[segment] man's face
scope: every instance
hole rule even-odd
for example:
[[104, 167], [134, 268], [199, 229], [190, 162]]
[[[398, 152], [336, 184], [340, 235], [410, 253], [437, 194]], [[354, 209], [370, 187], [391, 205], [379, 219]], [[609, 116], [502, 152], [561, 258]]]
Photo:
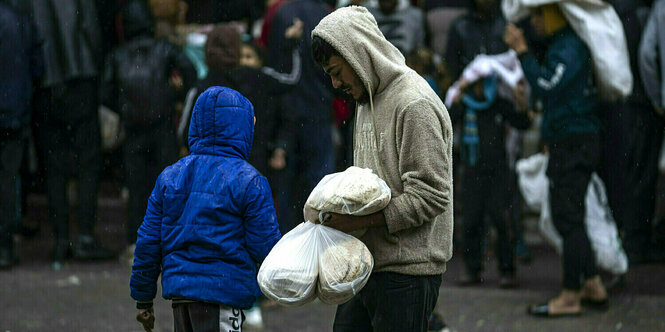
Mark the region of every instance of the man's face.
[[334, 55], [329, 58], [327, 65], [326, 63], [323, 68], [326, 73], [331, 77], [333, 87], [337, 89], [342, 89], [347, 94], [353, 97], [354, 100], [362, 102], [366, 97], [366, 91], [359, 77], [348, 63], [340, 56]]
[[541, 37], [546, 35], [545, 24], [545, 22], [543, 16], [542, 9], [540, 8], [535, 8], [530, 11], [530, 22], [533, 27], [535, 32]]

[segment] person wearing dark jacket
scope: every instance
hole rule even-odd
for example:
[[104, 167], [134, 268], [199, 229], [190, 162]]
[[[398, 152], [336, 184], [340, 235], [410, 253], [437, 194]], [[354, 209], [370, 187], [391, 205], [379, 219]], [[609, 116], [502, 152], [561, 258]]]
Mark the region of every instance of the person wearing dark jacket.
[[543, 304], [528, 306], [528, 313], [543, 317], [558, 317], [568, 315], [580, 315], [582, 303], [605, 307], [608, 302], [608, 295], [598, 274], [595, 259], [585, 227], [585, 198], [591, 174], [597, 169], [600, 157], [599, 128], [597, 97], [593, 83], [593, 67], [589, 49], [569, 25], [556, 4], [534, 7], [531, 12], [531, 23], [538, 34], [548, 38], [547, 50], [541, 64], [532, 54], [522, 31], [513, 25], [506, 26], [504, 40], [519, 56], [523, 70], [534, 94], [542, 100], [544, 112], [541, 131], [542, 140], [547, 144], [549, 151], [549, 163], [546, 172], [550, 182], [549, 193], [553, 223], [562, 238], [563, 289], [559, 295]]
[[211, 87], [200, 96], [195, 105], [189, 132], [190, 155], [165, 169], [160, 175], [150, 197], [144, 221], [140, 226], [130, 281], [131, 297], [137, 301], [138, 319], [148, 330], [154, 322], [152, 303], [157, 291], [157, 280], [161, 273], [162, 296], [173, 301], [173, 308], [175, 331], [239, 331], [243, 320], [241, 310], [249, 308], [261, 294], [257, 281], [257, 268], [280, 238], [271, 192], [267, 179], [248, 163], [254, 131], [255, 118], [252, 103], [236, 91], [225, 87]]
[[466, 272], [459, 281], [463, 286], [482, 282], [481, 274], [483, 267], [483, 243], [486, 235], [485, 216], [487, 215], [497, 234], [495, 251], [498, 259], [498, 267], [501, 277], [498, 285], [504, 289], [517, 286], [515, 266], [514, 240], [505, 214], [509, 203], [506, 191], [509, 185], [509, 172], [505, 142], [506, 128], [509, 125], [517, 129], [527, 129], [532, 121], [526, 111], [518, 112], [514, 104], [497, 95], [498, 77], [489, 76], [472, 83], [463, 94], [459, 102], [454, 104], [450, 111], [453, 124], [463, 123], [463, 130], [461, 142], [461, 163], [465, 166], [461, 194], [463, 209], [462, 239]]
[[279, 207], [280, 221], [286, 231], [303, 221], [302, 207], [309, 193], [324, 176], [334, 171], [335, 163], [333, 141], [332, 137], [333, 113], [332, 109], [333, 89], [323, 70], [312, 61], [311, 40], [310, 33], [323, 17], [331, 11], [330, 6], [319, 0], [292, 0], [282, 5], [274, 17], [267, 47], [268, 51], [266, 65], [280, 72], [290, 72], [292, 59], [291, 51], [288, 47], [290, 43], [285, 36], [286, 30], [292, 25], [295, 18], [300, 18], [303, 22], [303, 39], [298, 48], [302, 62], [301, 77], [297, 85], [281, 98], [279, 105], [281, 114], [288, 124], [294, 125], [283, 130], [290, 134], [283, 137], [286, 149], [286, 167], [279, 175]]
[[472, 10], [468, 13], [454, 21], [449, 31], [445, 54], [444, 58], [450, 75], [454, 80], [459, 78], [464, 69], [478, 54], [499, 54], [508, 50], [506, 44], [502, 41], [502, 37], [506, 21], [499, 9], [496, 0], [474, 0]]
[[173, 77], [177, 71], [185, 85], [193, 84], [195, 77], [195, 69], [186, 57], [176, 46], [165, 40], [158, 40], [153, 37], [153, 22], [150, 9], [145, 1], [136, 0], [127, 4], [121, 11], [123, 28], [126, 43], [117, 47], [107, 58], [104, 69], [101, 95], [103, 103], [120, 114], [125, 130], [125, 139], [123, 149], [125, 178], [129, 193], [127, 213], [127, 238], [129, 245], [127, 254], [131, 254], [132, 246], [136, 241], [136, 234], [146, 208], [150, 191], [160, 171], [177, 160], [178, 153], [174, 122], [175, 102], [184, 95], [178, 91], [187, 91], [182, 87], [174, 86]]
[[280, 96], [292, 89], [299, 81], [301, 73], [301, 59], [297, 49], [298, 41], [302, 36], [302, 21], [297, 21], [288, 32], [291, 39], [292, 60], [294, 64], [290, 73], [279, 73], [275, 69], [261, 66], [261, 63], [246, 64], [241, 60], [241, 56], [253, 50], [250, 45], [241, 45], [240, 34], [234, 27], [222, 25], [209, 33], [206, 48], [206, 61], [210, 68], [210, 72], [207, 77], [199, 81], [196, 85], [198, 91], [202, 92], [208, 87], [217, 85], [230, 87], [240, 92], [250, 100], [255, 107], [255, 114], [259, 125], [256, 130], [254, 137], [253, 148], [249, 159], [250, 163], [271, 180], [271, 185], [274, 179], [270, 176], [273, 168], [269, 166], [271, 158], [284, 158], [286, 144], [283, 138], [286, 134], [282, 131], [289, 126], [282, 126], [281, 116], [277, 112], [276, 104]]
[[[488, 215], [497, 232], [496, 250], [501, 278], [499, 282], [500, 287], [507, 288], [517, 286], [514, 253], [514, 239], [505, 214], [509, 204], [507, 192], [509, 185], [510, 172], [506, 156], [505, 139], [505, 127], [508, 123], [519, 129], [525, 129], [531, 124], [525, 112], [518, 113], [510, 102], [497, 96], [497, 77], [488, 77], [474, 83], [467, 92], [459, 95], [451, 116], [454, 122], [463, 122], [464, 134], [461, 142], [462, 162], [464, 168], [463, 183], [461, 194], [463, 215], [462, 234], [466, 270], [459, 280], [462, 285], [476, 284], [481, 282], [483, 247], [485, 237], [484, 217]], [[446, 51], [446, 60], [452, 76], [456, 79], [460, 77], [464, 69], [480, 54], [498, 54], [509, 50], [502, 37], [506, 22], [494, 0], [475, 0], [473, 10], [455, 21], [450, 31]]]
[[68, 180], [73, 176], [77, 176], [77, 208], [78, 238], [73, 249], [73, 257], [80, 259], [103, 259], [113, 257], [113, 253], [100, 245], [93, 235], [97, 217], [97, 203], [101, 165], [101, 139], [98, 112], [98, 79], [102, 47], [100, 31], [94, 1], [66, 0], [32, 0], [30, 4], [32, 16], [40, 34], [44, 38], [43, 47], [45, 63], [45, 74], [35, 97], [35, 121], [37, 149], [41, 154], [46, 180], [49, 222], [53, 225], [55, 237], [52, 256], [54, 269], [59, 269], [72, 251], [69, 235], [69, 208], [67, 190]]
[[41, 77], [44, 69], [43, 55], [33, 22], [26, 16], [20, 14], [12, 7], [0, 1], [0, 63], [4, 64], [0, 68], [0, 212], [0, 269], [10, 268], [17, 263], [18, 256], [14, 250], [13, 235], [21, 218], [20, 205], [20, 168], [24, 148], [27, 138], [31, 115], [32, 98], [35, 86]]

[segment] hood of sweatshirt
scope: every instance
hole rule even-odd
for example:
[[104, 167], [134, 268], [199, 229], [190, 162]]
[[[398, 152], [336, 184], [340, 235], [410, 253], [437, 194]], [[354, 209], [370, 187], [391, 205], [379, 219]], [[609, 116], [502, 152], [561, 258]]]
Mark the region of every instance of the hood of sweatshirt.
[[333, 46], [350, 65], [360, 78], [371, 99], [373, 95], [377, 95], [383, 92], [390, 82], [409, 70], [405, 63], [405, 59], [399, 50], [388, 41], [384, 37], [371, 13], [365, 7], [357, 6], [351, 6], [338, 9], [321, 20], [312, 32], [312, 37], [318, 36]]

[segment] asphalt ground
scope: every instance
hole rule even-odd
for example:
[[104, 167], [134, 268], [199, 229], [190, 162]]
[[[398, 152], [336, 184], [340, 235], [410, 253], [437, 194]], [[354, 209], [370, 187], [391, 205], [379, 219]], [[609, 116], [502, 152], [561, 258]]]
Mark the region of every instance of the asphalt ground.
[[[533, 258], [529, 265], [521, 263], [518, 267], [519, 288], [508, 290], [499, 289], [496, 262], [491, 255], [487, 258], [483, 284], [472, 287], [461, 287], [455, 284], [463, 269], [461, 254], [457, 252], [449, 263], [439, 295], [436, 311], [442, 314], [452, 331], [665, 331], [665, 264], [631, 266], [624, 286], [610, 290], [611, 306], [606, 312], [587, 311], [577, 318], [537, 319], [525, 314], [527, 304], [541, 302], [555, 295], [560, 287], [561, 273], [559, 258], [552, 248], [542, 244], [532, 247]], [[130, 266], [117, 260], [98, 262], [68, 262], [62, 271], [51, 271], [49, 260], [52, 238], [50, 228], [46, 221], [45, 199], [40, 196], [30, 196], [26, 219], [38, 223], [40, 232], [32, 238], [18, 238], [17, 247], [22, 262], [10, 270], [0, 272], [0, 332], [9, 331], [143, 331], [135, 319], [135, 306], [129, 295]], [[263, 307], [265, 331], [330, 331], [336, 307], [314, 302], [300, 307], [290, 308], [272, 305]], [[97, 232], [102, 244], [119, 253], [126, 247], [123, 217], [125, 212], [124, 203], [118, 198], [101, 197]], [[170, 302], [160, 298], [155, 301], [156, 331], [173, 331]]]

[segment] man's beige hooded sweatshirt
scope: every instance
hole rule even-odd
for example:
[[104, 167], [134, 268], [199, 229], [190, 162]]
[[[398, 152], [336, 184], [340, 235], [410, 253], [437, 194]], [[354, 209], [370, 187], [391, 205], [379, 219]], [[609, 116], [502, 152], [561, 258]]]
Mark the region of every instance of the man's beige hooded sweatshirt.
[[372, 227], [360, 238], [373, 254], [375, 261], [374, 272], [389, 271], [412, 275], [431, 275], [444, 273], [447, 261], [452, 257], [453, 210], [452, 153], [452, 129], [449, 115], [441, 100], [422, 77], [406, 66], [404, 57], [381, 33], [373, 16], [363, 7], [353, 6], [339, 9], [325, 17], [312, 32], [312, 36], [318, 36], [333, 46], [351, 66], [358, 75], [368, 91], [369, 101], [358, 105], [356, 115], [356, 125], [354, 135], [354, 162], [356, 166], [373, 169], [392, 189], [392, 199], [384, 211], [387, 227]]

